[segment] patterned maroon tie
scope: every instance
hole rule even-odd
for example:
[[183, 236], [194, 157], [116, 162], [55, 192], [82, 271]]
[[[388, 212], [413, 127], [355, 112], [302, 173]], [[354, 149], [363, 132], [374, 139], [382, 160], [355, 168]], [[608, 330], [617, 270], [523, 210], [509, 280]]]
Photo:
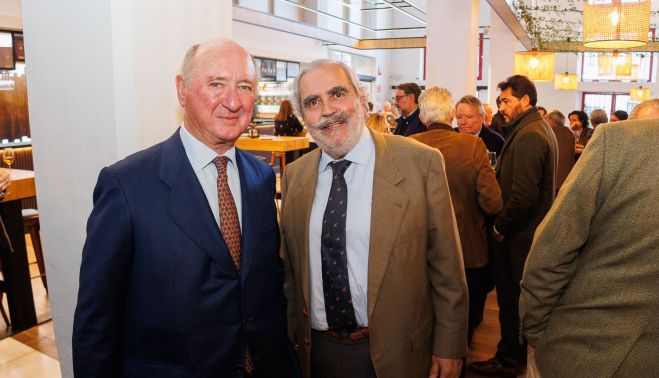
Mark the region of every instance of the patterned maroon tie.
[[[240, 271], [241, 251], [241, 232], [238, 214], [234, 199], [228, 184], [227, 166], [229, 159], [225, 156], [218, 156], [213, 160], [218, 172], [217, 184], [220, 222], [221, 225], [220, 230], [227, 245], [234, 264], [237, 270]], [[252, 359], [248, 349], [245, 349], [245, 356], [244, 367], [246, 373], [252, 374], [254, 369]]]
[[237, 270], [240, 270], [241, 250], [241, 233], [238, 215], [234, 199], [228, 184], [227, 167], [229, 159], [225, 156], [219, 156], [212, 161], [216, 166], [218, 172], [217, 183], [220, 221], [221, 226], [220, 230], [229, 249], [232, 259]]

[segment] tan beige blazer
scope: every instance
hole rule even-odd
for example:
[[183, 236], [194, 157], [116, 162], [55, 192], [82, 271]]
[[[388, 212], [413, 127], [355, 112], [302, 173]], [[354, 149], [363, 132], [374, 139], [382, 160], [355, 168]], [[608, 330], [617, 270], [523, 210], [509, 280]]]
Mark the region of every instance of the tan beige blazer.
[[466, 268], [480, 268], [488, 263], [488, 250], [485, 220], [485, 214], [493, 215], [501, 211], [503, 204], [501, 192], [493, 170], [489, 163], [487, 150], [482, 140], [476, 136], [455, 132], [449, 125], [433, 124], [428, 126], [428, 131], [410, 136], [425, 144], [438, 149], [442, 154], [446, 162], [446, 173], [460, 236], [462, 249]]
[[530, 343], [536, 346], [536, 361], [543, 377], [659, 377], [659, 217], [656, 212], [659, 201], [659, 154], [656, 149], [659, 138], [659, 120], [617, 122], [598, 126], [586, 149], [565, 182], [551, 210], [538, 228], [526, 265], [521, 285], [520, 317], [524, 334]]
[[[466, 343], [468, 298], [460, 245], [441, 154], [437, 150], [403, 137], [371, 133], [375, 144], [375, 164], [371, 221], [367, 298], [371, 358], [378, 377], [422, 377], [428, 374], [432, 354], [447, 358], [459, 358], [466, 355]], [[288, 299], [289, 333], [300, 357], [304, 376], [309, 376], [310, 335], [311, 331], [308, 311], [310, 302], [309, 253], [321, 253], [309, 250], [309, 219], [316, 186], [320, 153], [317, 149], [287, 166], [283, 181], [281, 222], [283, 250], [287, 268], [286, 289]]]

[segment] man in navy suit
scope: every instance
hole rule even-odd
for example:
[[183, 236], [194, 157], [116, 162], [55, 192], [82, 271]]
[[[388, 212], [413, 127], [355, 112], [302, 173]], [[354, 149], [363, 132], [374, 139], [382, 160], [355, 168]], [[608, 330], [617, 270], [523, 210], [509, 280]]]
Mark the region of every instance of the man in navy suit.
[[497, 158], [500, 154], [504, 143], [504, 138], [499, 134], [491, 130], [486, 126], [484, 126], [485, 118], [485, 112], [482, 104], [478, 98], [470, 95], [466, 95], [459, 100], [456, 105], [456, 118], [458, 126], [460, 132], [474, 135], [482, 139], [488, 151], [497, 153]]
[[274, 200], [275, 177], [271, 168], [233, 146], [251, 120], [258, 80], [254, 62], [244, 49], [232, 41], [220, 40], [193, 46], [187, 53], [176, 82], [178, 100], [185, 110], [183, 125], [168, 140], [133, 155], [101, 171], [94, 193], [94, 208], [87, 224], [87, 237], [83, 252], [78, 299], [73, 330], [73, 363], [76, 377], [289, 377], [297, 375], [295, 357], [287, 338], [283, 289], [283, 267], [278, 256], [279, 241]]

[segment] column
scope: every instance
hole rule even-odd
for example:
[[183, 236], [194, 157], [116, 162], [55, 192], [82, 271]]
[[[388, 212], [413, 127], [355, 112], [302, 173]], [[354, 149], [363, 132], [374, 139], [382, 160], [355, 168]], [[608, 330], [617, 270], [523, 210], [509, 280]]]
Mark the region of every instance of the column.
[[497, 84], [513, 74], [514, 62], [514, 54], [516, 46], [519, 42], [507, 26], [495, 12], [491, 12], [489, 33], [490, 39], [490, 44], [489, 67], [484, 68], [489, 70], [488, 79], [488, 95], [489, 101], [496, 113], [496, 99], [499, 94], [497, 88]]
[[227, 1], [203, 0], [162, 0], [157, 2], [142, 0], [49, 1], [23, 0], [23, 18], [26, 52], [29, 106], [40, 217], [52, 309], [60, 363], [63, 377], [72, 377], [71, 344], [71, 331], [78, 286], [78, 275], [85, 234], [85, 224], [92, 207], [92, 192], [100, 169], [132, 153], [163, 140], [175, 130], [182, 114], [177, 101], [174, 81], [185, 52], [190, 45], [207, 39], [232, 36], [232, 3]]
[[466, 0], [462, 1], [427, 1], [427, 24], [426, 77], [427, 86], [437, 86], [447, 88], [456, 100], [466, 94], [476, 95], [478, 32], [479, 8], [480, 4], [479, 0]]

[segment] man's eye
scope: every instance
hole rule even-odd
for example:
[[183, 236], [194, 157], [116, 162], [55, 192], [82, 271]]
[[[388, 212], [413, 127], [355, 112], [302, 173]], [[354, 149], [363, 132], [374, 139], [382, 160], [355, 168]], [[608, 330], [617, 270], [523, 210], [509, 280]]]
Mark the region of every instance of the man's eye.
[[238, 88], [245, 91], [250, 91], [250, 92], [252, 91], [252, 87], [249, 85], [239, 85]]
[[310, 109], [315, 108], [319, 103], [320, 102], [316, 99], [311, 99], [313, 100], [309, 100], [304, 103], [305, 108]]

